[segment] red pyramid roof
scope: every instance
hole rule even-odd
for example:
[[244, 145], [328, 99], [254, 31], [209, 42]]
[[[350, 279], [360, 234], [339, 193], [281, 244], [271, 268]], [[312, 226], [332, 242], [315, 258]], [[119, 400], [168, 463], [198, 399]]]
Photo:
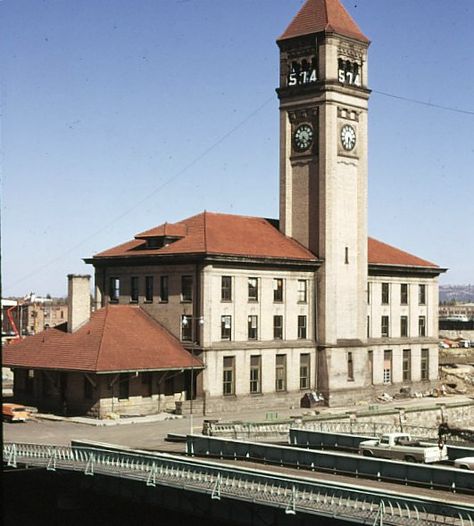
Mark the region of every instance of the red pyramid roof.
[[174, 336], [138, 306], [122, 305], [110, 305], [93, 313], [89, 322], [72, 334], [53, 328], [26, 338], [17, 343], [8, 345], [3, 348], [3, 365], [10, 367], [27, 367], [33, 369], [46, 369], [69, 370], [103, 373], [107, 372], [203, 368], [201, 361], [191, 355]]
[[322, 32], [335, 33], [368, 43], [368, 38], [361, 31], [357, 24], [345, 9], [339, 0], [307, 0], [285, 31], [277, 40], [283, 40], [310, 34]]

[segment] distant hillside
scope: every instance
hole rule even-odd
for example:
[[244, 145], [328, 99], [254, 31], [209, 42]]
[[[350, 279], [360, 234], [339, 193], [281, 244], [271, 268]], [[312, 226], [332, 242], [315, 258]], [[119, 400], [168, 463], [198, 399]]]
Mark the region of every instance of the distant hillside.
[[474, 285], [468, 284], [470, 285], [440, 285], [440, 302], [449, 302], [474, 303]]

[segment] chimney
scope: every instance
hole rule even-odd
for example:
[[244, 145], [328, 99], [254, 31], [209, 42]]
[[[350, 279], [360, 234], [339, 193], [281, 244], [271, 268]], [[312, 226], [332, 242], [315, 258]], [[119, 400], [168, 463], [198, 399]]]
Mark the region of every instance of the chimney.
[[68, 332], [74, 332], [79, 328], [89, 321], [91, 309], [90, 282], [90, 275], [78, 275], [68, 274]]

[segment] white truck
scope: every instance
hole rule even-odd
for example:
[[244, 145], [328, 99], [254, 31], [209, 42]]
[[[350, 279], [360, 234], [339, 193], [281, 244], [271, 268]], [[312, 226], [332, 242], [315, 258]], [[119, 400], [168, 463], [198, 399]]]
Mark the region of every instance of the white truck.
[[448, 459], [447, 447], [443, 444], [437, 445], [417, 441], [412, 439], [410, 435], [405, 433], [389, 433], [381, 436], [381, 439], [374, 439], [363, 441], [359, 444], [359, 453], [365, 456], [400, 460], [404, 460], [408, 462], [434, 463]]

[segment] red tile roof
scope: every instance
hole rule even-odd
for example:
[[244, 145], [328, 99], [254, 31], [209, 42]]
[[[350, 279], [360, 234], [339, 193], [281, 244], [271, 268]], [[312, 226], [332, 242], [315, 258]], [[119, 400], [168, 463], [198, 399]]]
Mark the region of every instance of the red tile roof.
[[3, 365], [10, 367], [27, 367], [33, 369], [47, 369], [72, 370], [90, 372], [104, 372], [204, 368], [202, 362], [188, 352], [175, 337], [138, 306], [122, 305], [110, 305], [93, 313], [89, 322], [72, 334], [53, 328], [26, 338], [19, 342], [5, 346], [3, 350]]
[[164, 223], [164, 224], [138, 234], [134, 237], [137, 239], [144, 239], [158, 237], [183, 237], [186, 235], [187, 231], [186, 225], [180, 224]]
[[[146, 248], [146, 242], [142, 239], [136, 239], [97, 254], [94, 259], [131, 256], [150, 255], [214, 254], [258, 258], [272, 258], [309, 261], [317, 261], [317, 257], [296, 241], [282, 234], [272, 222], [263, 218], [204, 212], [170, 226], [187, 230], [183, 238], [164, 247], [154, 249]], [[368, 242], [368, 264], [374, 264], [438, 268], [437, 265], [369, 237]], [[163, 225], [147, 232], [161, 232]]]
[[[262, 218], [204, 212], [173, 225], [174, 228], [185, 227], [186, 235], [182, 238], [166, 246], [154, 249], [146, 248], [146, 243], [140, 239], [136, 239], [97, 254], [93, 258], [150, 255], [169, 255], [192, 254], [222, 255], [258, 258], [271, 258], [314, 261], [318, 259], [312, 253], [296, 241], [284, 235], [267, 220]], [[146, 232], [160, 231], [161, 226]]]
[[363, 34], [356, 23], [345, 9], [339, 0], [307, 0], [285, 31], [277, 40], [283, 40], [296, 37], [320, 32], [335, 33], [365, 42], [369, 42], [368, 38]]
[[389, 245], [373, 238], [368, 238], [368, 264], [379, 265], [409, 266], [414, 267], [424, 267], [439, 268], [437, 265]]

